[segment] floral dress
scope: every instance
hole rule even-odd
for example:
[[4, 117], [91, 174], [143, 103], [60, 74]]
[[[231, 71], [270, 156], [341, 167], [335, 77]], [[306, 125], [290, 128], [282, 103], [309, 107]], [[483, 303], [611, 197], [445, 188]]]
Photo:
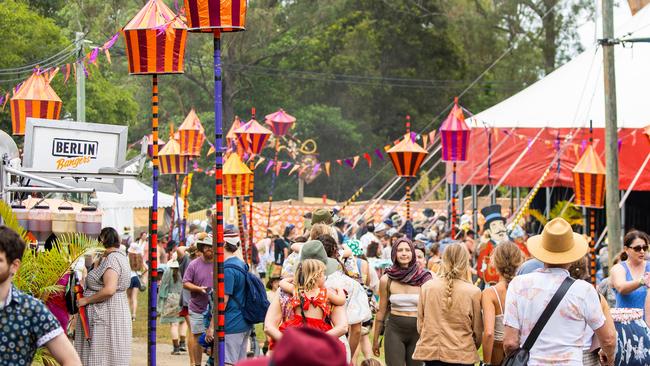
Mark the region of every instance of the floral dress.
[[[295, 295], [290, 299], [284, 308], [291, 308], [294, 312], [287, 318], [286, 314], [283, 310], [283, 319], [286, 318], [280, 326], [279, 329], [283, 334], [286, 329], [294, 327], [301, 327], [303, 326], [320, 330], [326, 332], [332, 329], [331, 321], [328, 319], [331, 313], [332, 305], [328, 302], [327, 289], [321, 288], [318, 295], [310, 298], [306, 296], [304, 292], [301, 292], [302, 298], [302, 304], [299, 296]], [[302, 317], [301, 305], [303, 310], [307, 311], [311, 306], [322, 310], [323, 314], [322, 318]], [[269, 344], [269, 350], [274, 348], [275, 342], [272, 339]]]
[[90, 304], [86, 306], [88, 318], [90, 339], [86, 341], [81, 322], [81, 317], [78, 317], [75, 335], [75, 348], [81, 359], [83, 365], [96, 366], [106, 366], [129, 365], [131, 356], [132, 338], [132, 325], [126, 292], [130, 282], [130, 268], [126, 254], [119, 251], [114, 251], [105, 256], [97, 267], [88, 272], [83, 296], [88, 297], [94, 295], [104, 287], [103, 276], [108, 269], [114, 270], [118, 275], [117, 288], [115, 294], [103, 302]]

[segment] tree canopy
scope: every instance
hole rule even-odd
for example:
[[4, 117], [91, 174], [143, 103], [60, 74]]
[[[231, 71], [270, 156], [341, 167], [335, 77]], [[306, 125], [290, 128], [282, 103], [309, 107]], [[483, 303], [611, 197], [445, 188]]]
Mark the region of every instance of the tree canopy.
[[[404, 121], [407, 114], [412, 118], [414, 131], [428, 132], [438, 127], [453, 97], [463, 92], [460, 103], [471, 111], [477, 112], [515, 93], [552, 70], [580, 50], [575, 30], [577, 22], [590, 16], [593, 5], [584, 0], [542, 0], [533, 2], [525, 0], [362, 0], [298, 1], [250, 0], [246, 32], [224, 35], [224, 133], [235, 116], [248, 121], [252, 106], [258, 110], [258, 119], [281, 108], [298, 118], [292, 135], [301, 140], [314, 139], [318, 146], [318, 160], [325, 161], [362, 154], [399, 138], [404, 132]], [[73, 44], [75, 32], [83, 32], [95, 46], [102, 44], [132, 17], [144, 3], [122, 0], [26, 1], [0, 0], [2, 41], [0, 45], [0, 71], [34, 63], [56, 54]], [[124, 46], [121, 39], [111, 50], [112, 64], [101, 58], [99, 67], [91, 66], [86, 95], [87, 121], [129, 125], [129, 141], [134, 142], [150, 131], [150, 78], [128, 75]], [[210, 140], [214, 137], [212, 46], [211, 35], [193, 34], [188, 37], [185, 74], [160, 77], [160, 111], [163, 139], [167, 140], [167, 123], [179, 125], [191, 108], [196, 108]], [[371, 169], [362, 161], [354, 170], [333, 165], [331, 177], [323, 173], [304, 189], [307, 196], [326, 196], [343, 202], [378, 172], [385, 162], [375, 160]], [[193, 209], [204, 208], [213, 202], [213, 177], [196, 173], [190, 201]], [[63, 100], [63, 117], [75, 118], [76, 106], [74, 81], [58, 76], [52, 85]], [[273, 199], [295, 198], [297, 194], [297, 175], [278, 177]], [[269, 193], [271, 174], [258, 173], [256, 179], [256, 200], [265, 199]], [[385, 169], [371, 182], [360, 199], [367, 198], [393, 175], [392, 169]], [[3, 72], [0, 76], [0, 88], [7, 90], [29, 74], [24, 72]], [[204, 169], [214, 163], [214, 156], [203, 156], [196, 162]], [[163, 177], [162, 190], [173, 190], [173, 177]], [[2, 129], [10, 130], [8, 106], [2, 116]], [[62, 63], [73, 61], [76, 55], [71, 53]], [[274, 153], [268, 149], [262, 154], [269, 159]], [[470, 89], [466, 89], [479, 75], [480, 79]], [[291, 159], [282, 151], [281, 160]], [[147, 179], [151, 171], [145, 171], [142, 179]], [[166, 1], [173, 10], [174, 1]]]

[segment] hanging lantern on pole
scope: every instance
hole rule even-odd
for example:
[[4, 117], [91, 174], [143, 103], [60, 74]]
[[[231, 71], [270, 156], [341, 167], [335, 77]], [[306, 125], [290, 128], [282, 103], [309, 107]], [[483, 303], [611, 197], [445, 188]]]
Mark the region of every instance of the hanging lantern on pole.
[[457, 162], [463, 162], [467, 160], [467, 154], [469, 142], [470, 130], [466, 123], [462, 109], [458, 104], [458, 97], [455, 97], [452, 109], [440, 128], [440, 133], [442, 148], [442, 160], [446, 162], [452, 162], [452, 167], [451, 202], [451, 210], [452, 214], [451, 221], [451, 226], [452, 238], [455, 239], [456, 235], [456, 224], [457, 220], [456, 205], [456, 174]]
[[[153, 138], [152, 134], [150, 134], [146, 136], [148, 146], [147, 147], [147, 153], [150, 158], [153, 158]], [[158, 152], [165, 145], [165, 141], [159, 138], [158, 139]]]
[[586, 148], [581, 157], [572, 171], [574, 180], [575, 205], [585, 207], [589, 218], [590, 254], [590, 272], [592, 284], [596, 286], [596, 261], [597, 259], [595, 249], [595, 210], [603, 208], [605, 199], [605, 184], [606, 170], [601, 160], [593, 147], [593, 131], [590, 120], [590, 132], [589, 143]]
[[62, 106], [62, 101], [51, 87], [50, 82], [56, 72], [45, 72], [41, 73], [37, 71], [32, 74], [26, 81], [21, 84], [10, 100], [12, 127], [12, 135], [25, 135], [26, 118], [31, 117], [36, 118], [55, 119], [59, 119]]
[[149, 311], [148, 318], [148, 366], [156, 366], [156, 306], [158, 287], [158, 267], [157, 254], [158, 232], [158, 179], [160, 164], [158, 155], [159, 149], [158, 123], [159, 109], [158, 86], [158, 75], [183, 73], [187, 30], [185, 23], [161, 0], [149, 0], [145, 5], [121, 31], [125, 41], [129, 75], [152, 75], [152, 155], [153, 168], [152, 179], [152, 205], [150, 213], [150, 238], [149, 242], [150, 282], [148, 296]]
[[393, 165], [398, 176], [406, 178], [406, 221], [410, 221], [410, 204], [411, 200], [410, 183], [410, 179], [416, 176], [424, 160], [428, 153], [425, 149], [415, 142], [410, 130], [410, 116], [406, 116], [406, 133], [402, 141], [387, 151]]
[[297, 119], [287, 113], [282, 109], [280, 109], [276, 112], [265, 116], [266, 124], [270, 126], [275, 137], [275, 149], [274, 162], [271, 186], [269, 196], [269, 203], [267, 225], [267, 232], [270, 228], [271, 212], [273, 198], [272, 198], [277, 176], [279, 174], [280, 168], [278, 160], [280, 137], [286, 135]]
[[238, 154], [233, 152], [227, 158], [223, 168], [224, 184], [224, 197], [229, 197], [237, 199], [238, 225], [242, 247], [244, 261], [250, 264], [253, 258], [248, 255], [253, 252], [248, 249], [251, 244], [246, 245], [243, 223], [243, 217], [245, 214], [243, 210], [243, 198], [249, 194], [250, 190], [250, 184], [252, 172], [242, 161]]
[[172, 138], [171, 137], [168, 143], [162, 148], [159, 154], [160, 162], [160, 174], [166, 175], [167, 174], [172, 174], [176, 175], [181, 174], [187, 174], [188, 170], [188, 165], [189, 157], [182, 154], [179, 142]]
[[199, 157], [200, 155], [201, 148], [206, 138], [204, 128], [193, 108], [188, 114], [178, 130], [179, 142], [182, 155], [192, 157]]
[[236, 152], [240, 157], [244, 156], [245, 151], [242, 145], [238, 144], [238, 140], [235, 131], [239, 129], [241, 126], [243, 124], [238, 116], [235, 116], [231, 126], [226, 136], [226, 153], [232, 152]]
[[213, 241], [213, 246], [216, 250], [216, 255], [214, 259], [213, 287], [216, 291], [216, 301], [213, 311], [213, 315], [216, 320], [216, 340], [213, 354], [217, 355], [217, 366], [225, 366], [225, 316], [223, 311], [217, 311], [225, 306], [225, 295], [223, 281], [224, 272], [223, 203], [223, 184], [222, 180], [223, 156], [222, 66], [221, 55], [221, 32], [228, 32], [245, 31], [248, 0], [184, 0], [186, 19], [189, 31], [198, 32], [213, 33], [214, 98], [215, 120], [215, 217]]
[[[241, 125], [240, 128], [234, 131], [238, 141], [238, 146], [242, 146], [245, 152], [251, 155], [249, 162], [249, 168], [251, 171], [251, 177], [249, 193], [249, 214], [248, 218], [249, 232], [249, 250], [254, 242], [253, 214], [254, 198], [254, 183], [255, 163], [252, 157], [252, 155], [259, 155], [273, 132], [264, 127], [257, 121], [255, 119], [255, 108], [252, 108], [252, 115], [251, 120], [246, 123]], [[252, 257], [252, 251], [249, 255]]]

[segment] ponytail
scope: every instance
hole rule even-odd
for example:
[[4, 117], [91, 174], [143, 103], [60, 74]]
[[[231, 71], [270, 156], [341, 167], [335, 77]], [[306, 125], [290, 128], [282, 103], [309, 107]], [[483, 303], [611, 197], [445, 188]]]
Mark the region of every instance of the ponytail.
[[619, 258], [622, 263], [622, 261], [626, 261], [628, 260], [628, 256], [626, 252], [625, 251], [621, 251], [619, 254]]

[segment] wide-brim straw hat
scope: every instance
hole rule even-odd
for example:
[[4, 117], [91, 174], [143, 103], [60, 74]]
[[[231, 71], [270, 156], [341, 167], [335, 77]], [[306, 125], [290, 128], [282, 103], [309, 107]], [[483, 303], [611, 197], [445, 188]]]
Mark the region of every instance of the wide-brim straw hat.
[[561, 218], [556, 218], [547, 223], [543, 229], [542, 234], [530, 237], [527, 241], [527, 247], [532, 256], [546, 264], [568, 264], [576, 261], [584, 256], [589, 250], [588, 244], [585, 238], [580, 234], [573, 232], [572, 228], [568, 222]]

